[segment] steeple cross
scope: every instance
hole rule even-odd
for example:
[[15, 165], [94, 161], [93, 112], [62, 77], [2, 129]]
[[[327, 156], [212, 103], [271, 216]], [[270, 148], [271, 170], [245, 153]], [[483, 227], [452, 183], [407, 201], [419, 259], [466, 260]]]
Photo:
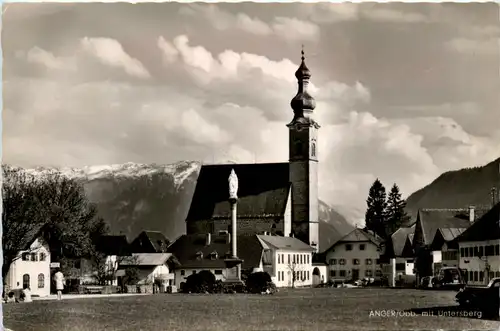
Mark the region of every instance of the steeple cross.
[[303, 61], [305, 60], [305, 56], [303, 55], [305, 55], [304, 50], [304, 44], [302, 44], [301, 51], [301, 60]]

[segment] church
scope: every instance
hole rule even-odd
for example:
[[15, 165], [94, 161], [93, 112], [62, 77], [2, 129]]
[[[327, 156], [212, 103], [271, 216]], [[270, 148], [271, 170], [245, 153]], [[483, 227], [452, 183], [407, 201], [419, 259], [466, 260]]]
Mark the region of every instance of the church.
[[218, 235], [222, 233], [231, 233], [230, 209], [228, 201], [227, 180], [233, 168], [239, 180], [237, 219], [238, 235], [271, 235], [297, 238], [311, 247], [315, 253], [319, 251], [319, 236], [318, 167], [318, 151], [317, 144], [319, 125], [312, 117], [316, 104], [314, 98], [307, 92], [311, 73], [305, 62], [304, 52], [302, 51], [301, 63], [295, 74], [298, 82], [298, 91], [291, 101], [293, 116], [288, 126], [289, 132], [289, 162], [279, 163], [205, 165], [201, 168], [191, 205], [186, 220], [187, 235], [206, 234]]

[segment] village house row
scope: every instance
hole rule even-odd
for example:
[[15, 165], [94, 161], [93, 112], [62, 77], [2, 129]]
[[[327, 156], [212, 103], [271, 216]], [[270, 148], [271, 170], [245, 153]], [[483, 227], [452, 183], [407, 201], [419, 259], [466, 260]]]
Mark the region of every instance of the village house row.
[[[495, 197], [489, 210], [435, 210], [423, 209], [419, 211], [412, 227], [398, 229], [388, 244], [372, 232], [357, 228], [339, 235], [319, 233], [318, 164], [319, 157], [318, 144], [320, 126], [312, 116], [317, 103], [307, 90], [311, 74], [302, 51], [301, 63], [296, 73], [298, 89], [290, 104], [294, 114], [288, 126], [288, 162], [276, 163], [203, 165], [200, 171], [192, 201], [186, 219], [186, 233], [172, 242], [159, 232], [145, 230], [129, 244], [125, 236], [104, 236], [97, 243], [98, 250], [107, 255], [106, 267], [115, 277], [112, 284], [120, 284], [128, 267], [140, 270], [139, 284], [162, 279], [169, 285], [181, 288], [190, 274], [209, 269], [218, 279], [224, 280], [228, 275], [224, 259], [231, 255], [231, 211], [227, 188], [228, 177], [233, 170], [239, 179], [237, 206], [237, 234], [238, 256], [242, 261], [241, 269], [243, 273], [266, 271], [278, 287], [309, 286], [330, 281], [345, 281], [367, 278], [395, 277], [417, 273], [419, 277], [432, 275], [442, 266], [456, 266], [465, 269], [469, 283], [481, 284], [500, 273], [499, 245], [500, 241], [500, 205]], [[46, 295], [50, 294], [51, 274], [59, 261], [51, 261], [50, 250], [35, 230], [32, 239], [11, 266], [7, 279], [7, 286], [12, 289], [29, 285], [34, 295]], [[78, 259], [69, 270], [63, 270], [68, 281], [81, 284], [95, 281], [88, 260]], [[394, 251], [393, 256], [388, 256], [388, 251]], [[320, 248], [320, 242], [329, 244]]]

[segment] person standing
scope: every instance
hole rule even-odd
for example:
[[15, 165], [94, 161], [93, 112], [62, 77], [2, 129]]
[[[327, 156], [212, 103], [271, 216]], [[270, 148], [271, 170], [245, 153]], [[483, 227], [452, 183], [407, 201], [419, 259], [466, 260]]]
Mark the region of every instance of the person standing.
[[55, 283], [56, 287], [57, 295], [57, 300], [62, 300], [62, 292], [64, 288], [64, 281], [65, 281], [63, 273], [61, 272], [59, 268], [57, 268], [57, 271], [54, 276]]
[[22, 294], [23, 302], [32, 302], [31, 291], [28, 285], [24, 285], [24, 288], [21, 294]]

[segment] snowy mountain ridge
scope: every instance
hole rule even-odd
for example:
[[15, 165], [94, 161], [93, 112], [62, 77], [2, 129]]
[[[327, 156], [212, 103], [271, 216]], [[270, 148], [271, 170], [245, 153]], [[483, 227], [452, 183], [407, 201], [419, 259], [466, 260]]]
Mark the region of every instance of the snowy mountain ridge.
[[40, 167], [28, 169], [22, 169], [28, 173], [38, 177], [51, 173], [59, 173], [67, 177], [77, 179], [84, 179], [87, 181], [106, 178], [128, 178], [149, 176], [161, 173], [171, 175], [174, 179], [175, 186], [180, 186], [190, 176], [201, 169], [201, 163], [194, 161], [181, 161], [176, 163], [164, 165], [152, 164], [145, 164], [129, 162], [122, 164], [99, 165], [89, 166], [85, 166], [81, 168], [71, 167]]

